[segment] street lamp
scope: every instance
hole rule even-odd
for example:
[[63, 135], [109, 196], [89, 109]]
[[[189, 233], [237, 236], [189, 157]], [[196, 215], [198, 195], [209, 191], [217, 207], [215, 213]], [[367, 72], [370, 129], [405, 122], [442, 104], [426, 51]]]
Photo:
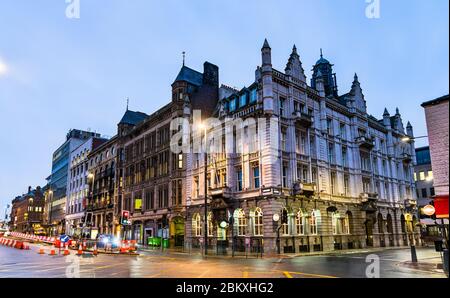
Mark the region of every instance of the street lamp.
[[207, 186], [207, 167], [208, 169], [207, 160], [207, 149], [206, 145], [207, 141], [207, 128], [205, 124], [201, 122], [198, 126], [199, 129], [203, 130], [204, 138], [204, 151], [203, 149], [204, 157], [204, 250], [205, 256], [207, 255], [208, 243], [207, 244], [208, 238], [208, 211], [207, 206], [208, 202], [207, 191], [208, 191]]
[[415, 137], [405, 136], [401, 138], [401, 141], [407, 143], [417, 139], [426, 138], [428, 138], [428, 136], [421, 136]]

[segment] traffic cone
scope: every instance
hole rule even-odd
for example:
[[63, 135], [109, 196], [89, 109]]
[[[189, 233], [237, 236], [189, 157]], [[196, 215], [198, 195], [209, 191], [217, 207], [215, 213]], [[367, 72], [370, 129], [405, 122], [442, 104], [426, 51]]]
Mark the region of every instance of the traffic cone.
[[39, 249], [39, 252], [38, 253], [42, 255], [44, 255], [45, 254], [43, 246], [41, 245]]
[[96, 243], [95, 242], [93, 249], [93, 255], [96, 256], [98, 255], [98, 251]]
[[70, 252], [68, 248], [68, 245], [66, 244], [64, 252], [64, 256], [66, 256], [70, 255]]
[[77, 255], [81, 256], [83, 254], [83, 250], [81, 242], [80, 244], [77, 252]]
[[56, 251], [55, 248], [52, 247], [50, 251], [50, 254], [48, 255], [55, 256], [56, 255]]

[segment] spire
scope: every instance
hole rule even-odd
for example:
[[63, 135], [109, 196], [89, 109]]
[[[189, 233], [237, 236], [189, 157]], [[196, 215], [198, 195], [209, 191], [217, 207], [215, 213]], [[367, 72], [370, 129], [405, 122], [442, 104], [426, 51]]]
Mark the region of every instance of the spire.
[[183, 68], [185, 65], [186, 52], [184, 51], [182, 52], [183, 58]]
[[293, 45], [292, 54], [298, 54], [297, 51], [296, 45], [295, 44]]
[[356, 72], [355, 71], [354, 78], [354, 82], [358, 81], [358, 76]]
[[269, 48], [270, 50], [270, 46], [267, 40], [267, 39], [264, 40], [263, 49], [265, 48]]
[[396, 111], [396, 115], [400, 115], [399, 108], [397, 106]]
[[320, 57], [323, 58], [323, 52], [321, 47], [320, 50]]
[[410, 122], [411, 121], [408, 121], [407, 126], [407, 128], [412, 128], [412, 126]]
[[130, 110], [129, 109], [129, 97], [127, 97], [126, 100], [127, 102], [126, 107], [126, 111]]
[[383, 116], [385, 116], [389, 117], [390, 115], [386, 107], [384, 110]]

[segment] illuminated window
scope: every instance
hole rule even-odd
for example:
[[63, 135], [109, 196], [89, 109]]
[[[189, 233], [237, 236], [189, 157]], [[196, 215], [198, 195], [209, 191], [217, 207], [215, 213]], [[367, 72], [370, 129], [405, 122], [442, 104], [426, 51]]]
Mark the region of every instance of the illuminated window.
[[254, 214], [254, 235], [257, 236], [263, 236], [263, 214], [261, 208], [256, 208]]
[[182, 169], [183, 167], [183, 154], [178, 154], [178, 169]]
[[420, 173], [419, 171], [419, 180], [421, 181], [425, 180], [425, 172], [421, 171]]
[[427, 174], [427, 181], [428, 179], [432, 180], [433, 178], [433, 171], [428, 171]]
[[310, 221], [310, 233], [313, 235], [317, 235], [317, 211], [315, 210], [311, 212]]
[[305, 216], [301, 210], [300, 209], [297, 213], [296, 220], [296, 224], [297, 234], [300, 235], [305, 235]]
[[200, 214], [197, 213], [193, 215], [192, 222], [192, 228], [194, 236], [198, 237], [202, 235], [201, 219]]
[[208, 228], [207, 226], [208, 231], [208, 235], [209, 237], [213, 237], [214, 236], [214, 232], [213, 217], [212, 212], [209, 212], [208, 215], [208, 223], [207, 221]]
[[239, 209], [235, 211], [236, 224], [237, 232], [238, 237], [239, 236], [245, 236], [246, 232], [247, 221], [246, 219], [244, 210], [240, 209]]

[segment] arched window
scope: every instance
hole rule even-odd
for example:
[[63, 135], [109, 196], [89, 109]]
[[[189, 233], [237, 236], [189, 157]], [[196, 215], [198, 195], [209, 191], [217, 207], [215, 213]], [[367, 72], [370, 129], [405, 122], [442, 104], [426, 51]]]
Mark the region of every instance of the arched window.
[[352, 215], [350, 211], [348, 211], [343, 219], [342, 226], [343, 224], [343, 233], [348, 235], [352, 233], [351, 232]]
[[318, 233], [317, 224], [317, 212], [318, 214], [317, 210], [313, 210], [311, 213], [310, 222], [310, 234], [315, 235], [319, 234]]
[[401, 227], [402, 233], [406, 233], [406, 223], [404, 215], [402, 213], [401, 218]]
[[200, 214], [197, 213], [193, 215], [192, 221], [192, 225], [193, 235], [197, 237], [203, 236], [202, 235], [201, 219]]
[[208, 235], [209, 237], [213, 237], [214, 235], [214, 229], [213, 220], [213, 216], [212, 212], [209, 212], [208, 214], [208, 218], [206, 219], [208, 219], [207, 223]]
[[235, 214], [235, 224], [237, 235], [238, 236], [245, 236], [246, 232], [246, 228], [247, 222], [244, 210], [240, 209], [237, 209], [234, 214]]
[[392, 217], [389, 213], [387, 216], [387, 231], [389, 234], [393, 234], [393, 230]]
[[254, 214], [254, 235], [257, 236], [263, 236], [263, 213], [261, 209], [259, 207], [255, 209]]
[[289, 227], [290, 217], [288, 212], [287, 209], [284, 208], [282, 211], [284, 217], [285, 216], [287, 220], [287, 222], [283, 223], [281, 229], [282, 235], [286, 236], [289, 235]]
[[340, 215], [338, 211], [336, 211], [332, 213], [332, 230], [333, 234], [339, 234], [341, 233], [340, 220]]
[[303, 210], [299, 210], [297, 213], [296, 218], [296, 226], [297, 234], [300, 235], [305, 235], [305, 214], [301, 211]]
[[383, 217], [381, 213], [378, 214], [378, 220], [377, 218], [378, 224], [378, 231], [380, 234], [384, 233], [384, 222]]

